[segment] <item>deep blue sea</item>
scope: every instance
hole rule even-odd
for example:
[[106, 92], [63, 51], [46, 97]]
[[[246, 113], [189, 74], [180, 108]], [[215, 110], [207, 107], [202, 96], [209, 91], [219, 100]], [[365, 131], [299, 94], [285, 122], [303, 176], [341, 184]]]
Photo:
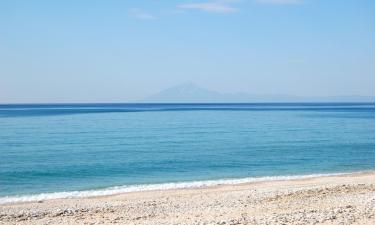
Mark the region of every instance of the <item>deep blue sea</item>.
[[[0, 202], [23, 200], [37, 196], [55, 197], [64, 192], [66, 196], [76, 196], [102, 190], [137, 190], [137, 187], [164, 187], [154, 185], [168, 183], [172, 187], [174, 183], [187, 185], [193, 181], [205, 181], [246, 179], [268, 177], [320, 174], [351, 172], [375, 169], [375, 104], [357, 103], [304, 103], [288, 104], [64, 104], [22, 105], [0, 105]], [[37, 195], [42, 193], [57, 193], [50, 195]]]

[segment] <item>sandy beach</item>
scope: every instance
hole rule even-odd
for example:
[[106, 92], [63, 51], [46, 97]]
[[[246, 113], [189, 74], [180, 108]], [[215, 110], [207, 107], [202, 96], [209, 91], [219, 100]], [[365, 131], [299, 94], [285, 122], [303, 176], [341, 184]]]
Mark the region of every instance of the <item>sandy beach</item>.
[[60, 199], [26, 203], [9, 204], [0, 206], [0, 224], [112, 224], [346, 224], [371, 225], [375, 224], [375, 173], [371, 172], [284, 181], [272, 181], [231, 185], [224, 185], [202, 188], [139, 192], [127, 193], [109, 196], [77, 199]]

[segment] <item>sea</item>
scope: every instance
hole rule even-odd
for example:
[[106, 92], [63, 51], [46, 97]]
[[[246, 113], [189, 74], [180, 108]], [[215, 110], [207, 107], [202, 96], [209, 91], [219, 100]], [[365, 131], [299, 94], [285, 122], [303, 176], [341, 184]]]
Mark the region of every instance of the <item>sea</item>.
[[282, 180], [375, 170], [375, 103], [258, 103], [256, 104], [20, 104], [0, 105], [0, 204], [60, 198], [74, 198], [114, 194], [135, 191], [198, 187], [222, 184], [231, 184], [269, 180]]

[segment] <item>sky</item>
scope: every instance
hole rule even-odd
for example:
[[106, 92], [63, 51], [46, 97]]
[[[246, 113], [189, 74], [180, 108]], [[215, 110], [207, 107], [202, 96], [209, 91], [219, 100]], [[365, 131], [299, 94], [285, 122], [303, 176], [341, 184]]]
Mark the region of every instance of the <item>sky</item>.
[[375, 96], [375, 1], [371, 0], [108, 0], [1, 0], [0, 5], [0, 103], [126, 102], [138, 101], [156, 92], [181, 83], [192, 82], [204, 88], [221, 92], [244, 92], [260, 95], [332, 96], [349, 95]]

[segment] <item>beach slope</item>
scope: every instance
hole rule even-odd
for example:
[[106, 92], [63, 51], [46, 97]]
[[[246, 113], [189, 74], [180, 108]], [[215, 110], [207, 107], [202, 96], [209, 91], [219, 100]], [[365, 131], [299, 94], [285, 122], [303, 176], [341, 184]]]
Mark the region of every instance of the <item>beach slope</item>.
[[375, 224], [375, 173], [371, 172], [303, 179], [279, 181], [271, 181], [230, 185], [222, 185], [200, 188], [137, 192], [109, 196], [74, 199], [60, 199], [37, 202], [10, 204], [0, 206], [0, 224], [138, 224], [346, 224], [371, 225]]

